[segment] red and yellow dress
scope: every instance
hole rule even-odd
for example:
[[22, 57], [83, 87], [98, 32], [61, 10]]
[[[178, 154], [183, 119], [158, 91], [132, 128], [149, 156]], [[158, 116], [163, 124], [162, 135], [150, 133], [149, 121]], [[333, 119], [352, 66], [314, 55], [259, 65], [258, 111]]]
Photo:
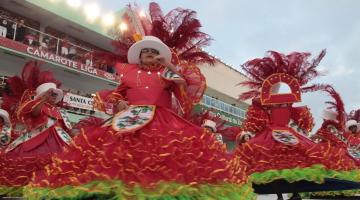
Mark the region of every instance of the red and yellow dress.
[[[226, 154], [225, 146], [215, 140], [214, 135], [207, 132], [203, 129], [194, 125], [175, 114], [171, 108], [172, 102], [172, 93], [178, 85], [162, 77], [163, 67], [152, 70], [140, 70], [137, 65], [118, 65], [117, 70], [121, 80], [121, 84], [116, 90], [98, 93], [96, 102], [102, 104], [108, 102], [115, 102], [121, 99], [129, 101], [130, 109], [116, 114], [111, 123], [106, 123], [101, 126], [82, 129], [82, 133], [75, 138], [72, 145], [65, 152], [54, 157], [51, 165], [47, 166], [46, 170], [36, 174], [31, 184], [27, 189], [26, 197], [30, 199], [51, 198], [80, 198], [95, 195], [110, 195], [122, 199], [173, 199], [181, 197], [204, 199], [251, 199], [253, 195], [251, 189], [243, 184], [246, 179], [243, 168], [237, 170], [243, 171], [243, 176], [239, 176], [236, 180], [230, 181], [234, 170], [229, 164], [230, 156]], [[126, 116], [121, 117], [124, 112], [128, 112]]]
[[330, 162], [327, 166], [328, 168], [336, 170], [341, 170], [348, 171], [358, 169], [360, 165], [360, 155], [356, 152], [351, 151], [351, 145], [344, 134], [337, 127], [337, 123], [330, 120], [326, 120], [316, 134], [318, 136], [322, 139], [319, 145], [324, 146], [331, 146], [331, 150], [330, 154], [337, 155], [338, 159], [334, 162]]
[[31, 100], [20, 106], [18, 113], [19, 118], [25, 125], [26, 123], [28, 129], [23, 131], [22, 133], [4, 148], [4, 150], [0, 160], [0, 188], [8, 195], [12, 193], [12, 190], [17, 191], [21, 190], [21, 187], [28, 184], [32, 176], [32, 173], [43, 169], [45, 165], [51, 162], [51, 156], [55, 153], [62, 152], [64, 146], [66, 146], [70, 143], [71, 139], [67, 132], [71, 128], [66, 113], [60, 110], [56, 107], [45, 103], [38, 118], [31, 115], [32, 111], [40, 101], [38, 100]]
[[[278, 179], [283, 179], [292, 182], [302, 180], [321, 182], [326, 178], [334, 178], [347, 179], [349, 174], [341, 174], [336, 171], [353, 169], [357, 167], [356, 162], [350, 159], [344, 159], [342, 155], [332, 153], [336, 150], [330, 144], [324, 145], [317, 144], [308, 138], [306, 133], [312, 128], [312, 123], [308, 123], [313, 120], [310, 113], [306, 107], [299, 108], [289, 107], [273, 107], [275, 106], [264, 107], [253, 105], [248, 109], [247, 118], [244, 124], [244, 130], [256, 133], [256, 136], [246, 143], [242, 144], [235, 152], [236, 156], [233, 163], [240, 163], [248, 165], [248, 173], [251, 174], [251, 181], [258, 184], [263, 184], [271, 182]], [[340, 163], [334, 161], [345, 161]]]

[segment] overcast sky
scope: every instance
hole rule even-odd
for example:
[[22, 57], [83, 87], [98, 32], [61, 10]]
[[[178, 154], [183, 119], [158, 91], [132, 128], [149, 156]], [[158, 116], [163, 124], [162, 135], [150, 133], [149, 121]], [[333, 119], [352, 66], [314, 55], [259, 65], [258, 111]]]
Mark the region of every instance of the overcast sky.
[[[273, 50], [288, 53], [295, 51], [307, 51], [317, 55], [322, 49], [327, 48], [327, 54], [321, 64], [321, 69], [328, 71], [326, 76], [312, 82], [324, 82], [332, 84], [342, 96], [345, 103], [347, 112], [356, 108], [360, 108], [360, 82], [359, 77], [360, 73], [357, 69], [360, 57], [360, 1], [355, 0], [245, 0], [160, 0], [157, 1], [166, 13], [170, 10], [177, 7], [189, 8], [196, 11], [203, 26], [203, 31], [212, 36], [214, 40], [207, 50], [235, 68], [250, 59], [264, 56], [266, 51]], [[309, 105], [318, 123], [321, 118], [321, 111], [325, 107], [324, 102], [329, 99], [323, 93], [314, 93], [310, 95], [304, 95], [304, 104]], [[106, 10], [118, 10], [131, 1], [115, 0], [98, 0], [99, 4]], [[147, 9], [149, 1], [134, 1]]]

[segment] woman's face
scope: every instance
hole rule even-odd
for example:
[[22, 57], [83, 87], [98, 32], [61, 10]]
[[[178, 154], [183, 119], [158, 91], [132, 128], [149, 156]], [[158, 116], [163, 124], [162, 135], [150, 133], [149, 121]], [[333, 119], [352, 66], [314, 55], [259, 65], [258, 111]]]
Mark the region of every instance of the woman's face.
[[250, 140], [251, 138], [249, 135], [245, 135], [244, 138], [244, 142], [246, 142]]
[[147, 48], [145, 48], [141, 50], [140, 54], [140, 58], [141, 64], [148, 65], [156, 64], [157, 62], [158, 61], [154, 58], [159, 55], [159, 51], [155, 50], [157, 49]]
[[213, 129], [207, 126], [204, 127], [208, 132], [213, 133], [214, 132]]
[[357, 126], [355, 125], [351, 126], [350, 125], [349, 130], [350, 130], [352, 134], [356, 134], [357, 132]]
[[56, 103], [56, 101], [58, 94], [52, 91], [51, 91], [49, 96], [48, 103], [52, 104], [53, 105], [57, 104]]

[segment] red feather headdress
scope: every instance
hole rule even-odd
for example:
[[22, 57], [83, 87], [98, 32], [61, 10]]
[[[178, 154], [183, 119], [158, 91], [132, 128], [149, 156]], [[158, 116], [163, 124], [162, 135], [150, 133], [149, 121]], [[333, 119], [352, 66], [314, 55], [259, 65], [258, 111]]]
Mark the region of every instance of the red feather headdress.
[[213, 64], [216, 60], [201, 49], [206, 46], [208, 46], [211, 40], [210, 36], [205, 33], [200, 31], [201, 25], [200, 21], [196, 17], [196, 12], [192, 10], [179, 8], [171, 10], [168, 14], [164, 15], [160, 7], [157, 3], [152, 2], [149, 6], [149, 17], [142, 17], [138, 16], [136, 9], [129, 5], [128, 10], [124, 15], [122, 21], [127, 23], [128, 27], [126, 31], [122, 32], [118, 30], [114, 31], [114, 37], [116, 38], [112, 43], [115, 50], [116, 54], [105, 52], [96, 52], [95, 54], [103, 60], [105, 60], [111, 65], [117, 62], [127, 63], [127, 54], [128, 50], [132, 44], [141, 39], [142, 36], [149, 35], [157, 37], [167, 45], [173, 52], [173, 60], [175, 63], [180, 62], [190, 64], [208, 63]]
[[311, 62], [308, 61], [311, 54], [307, 53], [294, 52], [288, 55], [286, 55], [273, 51], [269, 51], [269, 56], [262, 58], [257, 58], [249, 61], [242, 65], [241, 67], [244, 72], [246, 76], [249, 80], [241, 83], [238, 85], [250, 87], [250, 91], [244, 93], [240, 95], [239, 100], [245, 100], [260, 96], [260, 90], [264, 81], [269, 77], [274, 74], [279, 73], [284, 73], [293, 77], [297, 80], [300, 86], [302, 86], [301, 91], [306, 92], [319, 90], [316, 85], [306, 86], [308, 82], [321, 75], [317, 69], [316, 69], [322, 59], [325, 55], [327, 51], [322, 50], [318, 57]]

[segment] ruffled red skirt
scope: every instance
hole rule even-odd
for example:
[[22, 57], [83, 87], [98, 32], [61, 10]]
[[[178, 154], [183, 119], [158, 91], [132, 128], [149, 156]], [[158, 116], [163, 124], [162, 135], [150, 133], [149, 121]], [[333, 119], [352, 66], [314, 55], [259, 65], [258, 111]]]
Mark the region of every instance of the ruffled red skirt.
[[355, 159], [351, 157], [346, 146], [347, 145], [341, 145], [335, 144], [329, 141], [324, 141], [320, 143], [317, 145], [324, 149], [329, 149], [326, 153], [324, 152], [329, 160], [323, 161], [322, 164], [326, 166], [328, 169], [342, 171], [348, 171], [356, 169], [359, 169], [360, 165], [360, 160]]
[[[344, 170], [357, 169], [356, 162], [352, 159], [345, 155], [337, 149], [331, 147], [330, 143], [326, 143], [319, 145], [306, 138], [289, 128], [283, 127], [271, 127], [258, 134], [248, 142], [240, 146], [235, 152], [237, 159], [244, 163], [243, 164], [248, 165], [248, 173], [250, 174], [258, 172], [264, 172], [268, 170], [277, 170], [309, 167], [316, 164], [322, 164], [327, 168], [333, 170]], [[297, 137], [298, 143], [294, 145], [287, 145], [274, 139], [272, 135], [272, 131], [278, 129], [283, 129]]]
[[66, 144], [58, 135], [53, 127], [51, 127], [42, 133], [35, 137], [19, 145], [11, 151], [0, 156], [0, 186], [4, 187], [5, 186], [16, 187], [23, 186], [29, 183], [34, 172], [36, 172], [44, 169], [45, 166], [51, 162], [51, 156], [55, 153], [61, 152]]
[[[158, 107], [152, 121], [141, 129], [135, 132], [117, 133], [109, 126], [84, 129], [82, 133], [74, 139], [73, 145], [68, 148], [64, 152], [53, 157], [53, 163], [43, 171], [36, 174], [31, 186], [38, 187], [48, 187], [55, 188], [67, 185], [80, 185], [88, 183], [95, 180], [119, 180], [128, 185], [137, 184], [143, 187], [151, 186], [161, 181], [182, 183], [187, 184], [228, 182], [232, 176], [233, 171], [229, 162], [231, 158], [226, 152], [226, 147], [215, 140], [214, 135], [186, 121], [167, 109]], [[236, 182], [241, 182], [246, 179], [245, 174], [237, 178]]]

